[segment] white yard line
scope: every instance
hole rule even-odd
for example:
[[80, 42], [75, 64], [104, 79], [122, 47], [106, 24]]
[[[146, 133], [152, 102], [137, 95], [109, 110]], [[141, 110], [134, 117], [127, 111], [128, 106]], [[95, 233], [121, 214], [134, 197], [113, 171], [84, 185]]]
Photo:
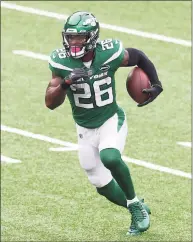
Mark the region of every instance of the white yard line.
[[38, 134], [35, 134], [30, 132], [15, 128], [13, 128], [3, 125], [1, 125], [1, 129], [2, 131], [6, 131], [12, 133], [18, 134], [23, 136], [28, 137], [39, 140], [45, 141], [53, 144], [57, 144], [59, 145], [68, 147], [73, 148], [78, 148], [78, 145], [72, 143], [59, 140], [60, 139], [50, 138], [50, 137]]
[[[102, 23], [100, 23], [101, 28], [107, 29], [132, 35], [138, 36], [140, 37], [152, 39], [170, 43], [176, 44], [184, 46], [191, 47], [191, 41], [187, 40], [184, 40], [157, 34], [141, 31], [133, 29], [131, 29], [119, 26]], [[56, 13], [48, 11], [38, 9], [29, 7], [27, 7], [15, 4], [2, 1], [1, 2], [1, 7], [10, 9], [23, 12], [25, 13], [36, 14], [34, 15], [44, 16], [61, 20], [66, 20], [68, 16], [66, 15]]]
[[128, 162], [131, 163], [141, 166], [154, 170], [159, 170], [159, 171], [175, 175], [188, 178], [192, 179], [191, 178], [191, 173], [187, 173], [179, 170], [175, 170], [170, 168], [158, 165], [156, 165], [152, 163], [146, 161], [134, 159], [124, 156], [123, 155], [123, 160]]
[[43, 61], [48, 61], [49, 56], [37, 53], [31, 52], [32, 51], [18, 50], [13, 50], [13, 53], [17, 55], [20, 55], [36, 59], [45, 60]]
[[16, 159], [13, 159], [9, 157], [1, 155], [1, 163], [21, 163], [21, 161]]
[[[3, 125], [1, 125], [1, 129], [2, 131], [6, 131], [12, 133], [18, 134], [23, 136], [48, 142], [55, 144], [59, 144], [63, 146], [66, 146], [70, 148], [74, 148], [76, 151], [76, 147], [77, 149], [79, 145], [68, 142], [53, 138], [48, 137], [48, 136], [37, 134], [19, 129], [15, 128], [13, 128]], [[127, 162], [135, 164], [150, 169], [175, 175], [191, 179], [191, 173], [187, 173], [179, 170], [175, 170], [170, 168], [158, 165], [153, 164], [149, 162], [140, 160], [134, 159], [124, 156], [123, 155], [123, 159]], [[59, 147], [58, 150], [59, 152]]]
[[191, 148], [192, 147], [192, 143], [190, 142], [178, 142], [176, 143], [182, 146]]
[[49, 148], [50, 151], [54, 151], [58, 152], [65, 151], [73, 151], [78, 150], [78, 146], [77, 148], [69, 147], [57, 147], [55, 148]]
[[12, 50], [13, 54], [18, 55], [29, 57], [34, 59], [45, 60], [43, 61], [48, 61], [49, 57], [49, 56], [38, 53], [33, 52], [24, 50], [13, 50], [13, 52]]

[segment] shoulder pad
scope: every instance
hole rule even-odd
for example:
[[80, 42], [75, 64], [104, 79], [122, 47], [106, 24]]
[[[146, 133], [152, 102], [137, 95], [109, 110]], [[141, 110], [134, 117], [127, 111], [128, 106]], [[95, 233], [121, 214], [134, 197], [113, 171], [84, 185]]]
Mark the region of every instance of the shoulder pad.
[[67, 57], [65, 49], [57, 49], [53, 51], [50, 56], [48, 61], [49, 63], [49, 67], [53, 72], [61, 70], [70, 71], [72, 71], [72, 69], [68, 67], [68, 55]]
[[119, 66], [123, 59], [124, 55], [124, 49], [121, 41], [114, 39], [107, 39], [100, 42], [101, 48], [106, 57], [106, 59], [104, 63], [105, 64], [113, 62], [117, 62], [117, 67]]

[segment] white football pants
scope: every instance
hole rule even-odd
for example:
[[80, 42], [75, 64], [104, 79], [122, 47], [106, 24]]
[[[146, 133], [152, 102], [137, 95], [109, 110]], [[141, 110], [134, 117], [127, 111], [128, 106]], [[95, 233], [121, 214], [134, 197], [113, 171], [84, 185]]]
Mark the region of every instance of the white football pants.
[[105, 167], [100, 159], [100, 155], [99, 152], [104, 149], [109, 148], [116, 148], [122, 153], [125, 145], [127, 133], [127, 126], [126, 117], [118, 131], [118, 123], [120, 126], [120, 121], [118, 117], [117, 113], [107, 120], [103, 125], [98, 128], [90, 129], [82, 127], [77, 124], [76, 125], [78, 137], [79, 153], [79, 158], [80, 164], [87, 174], [89, 180], [94, 186], [98, 187], [102, 187], [108, 184], [112, 180], [112, 176], [110, 171]]

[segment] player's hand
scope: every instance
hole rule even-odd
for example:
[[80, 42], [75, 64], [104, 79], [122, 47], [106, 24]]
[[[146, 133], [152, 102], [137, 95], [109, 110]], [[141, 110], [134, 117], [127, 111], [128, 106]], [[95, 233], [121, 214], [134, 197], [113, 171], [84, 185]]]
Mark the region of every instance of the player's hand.
[[143, 91], [141, 92], [149, 94], [149, 96], [150, 96], [148, 100], [143, 103], [136, 105], [139, 107], [145, 106], [146, 105], [154, 100], [163, 90], [163, 88], [159, 85], [156, 84], [154, 85], [149, 89], [143, 89]]
[[82, 68], [75, 68], [70, 74], [70, 75], [65, 78], [65, 82], [70, 85], [72, 84], [85, 83], [85, 79], [88, 78], [88, 74], [86, 70]]

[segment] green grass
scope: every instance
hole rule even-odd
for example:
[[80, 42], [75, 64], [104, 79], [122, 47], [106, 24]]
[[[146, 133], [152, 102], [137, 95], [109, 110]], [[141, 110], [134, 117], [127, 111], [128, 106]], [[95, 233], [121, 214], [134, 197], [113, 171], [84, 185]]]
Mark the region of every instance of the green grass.
[[[3, 164], [1, 168], [2, 181], [2, 211], [1, 216], [2, 232], [2, 241], [180, 241], [191, 241], [191, 179], [180, 177], [129, 164], [137, 194], [145, 199], [152, 209], [150, 230], [139, 237], [129, 238], [125, 235], [130, 222], [130, 216], [127, 211], [110, 203], [102, 197], [98, 195], [85, 176], [84, 171], [80, 168], [76, 151], [64, 152], [50, 152], [49, 147], [59, 147], [53, 144], [1, 131], [2, 155], [21, 160], [21, 164]], [[191, 173], [191, 149], [177, 145], [176, 141], [191, 141], [191, 48], [182, 46], [101, 29], [101, 39], [111, 37], [121, 39], [125, 47], [134, 47], [143, 50], [155, 64], [164, 87], [164, 91], [156, 101], [143, 108], [138, 108], [134, 102], [129, 98], [125, 88], [125, 80], [131, 68], [120, 68], [117, 73], [117, 99], [126, 112], [129, 131], [124, 155], [134, 158], [148, 161], [160, 165]], [[77, 143], [75, 127], [68, 101], [53, 112], [45, 108], [44, 100], [45, 90], [51, 77], [47, 62], [12, 54], [12, 50], [27, 50], [48, 55], [55, 49], [62, 46], [61, 33], [63, 21], [28, 14], [2, 8], [1, 25], [2, 36], [1, 71], [1, 122], [5, 125], [45, 135], [74, 143]], [[30, 2], [19, 1], [18, 4], [65, 14], [84, 8], [95, 13], [102, 22], [188, 40], [191, 39], [191, 23], [190, 2], [111, 2], [91, 2], [59, 2], [44, 1]]]
[[[21, 5], [26, 6], [37, 8], [44, 10], [46, 5], [46, 10], [63, 14], [69, 15], [73, 12], [80, 10], [90, 11], [94, 13], [98, 19], [102, 22], [120, 26], [128, 27], [128, 28], [155, 33], [178, 38], [190, 40], [191, 38], [191, 2], [181, 1], [183, 2], [178, 3], [174, 1], [169, 1], [165, 2], [159, 1], [104, 1], [95, 1], [84, 3], [84, 4], [80, 1], [65, 1], [65, 5], [62, 1], [53, 1], [56, 3], [54, 5], [52, 1], [32, 1], [28, 2], [18, 1], [12, 1]], [[117, 13], [119, 9], [120, 14]]]

